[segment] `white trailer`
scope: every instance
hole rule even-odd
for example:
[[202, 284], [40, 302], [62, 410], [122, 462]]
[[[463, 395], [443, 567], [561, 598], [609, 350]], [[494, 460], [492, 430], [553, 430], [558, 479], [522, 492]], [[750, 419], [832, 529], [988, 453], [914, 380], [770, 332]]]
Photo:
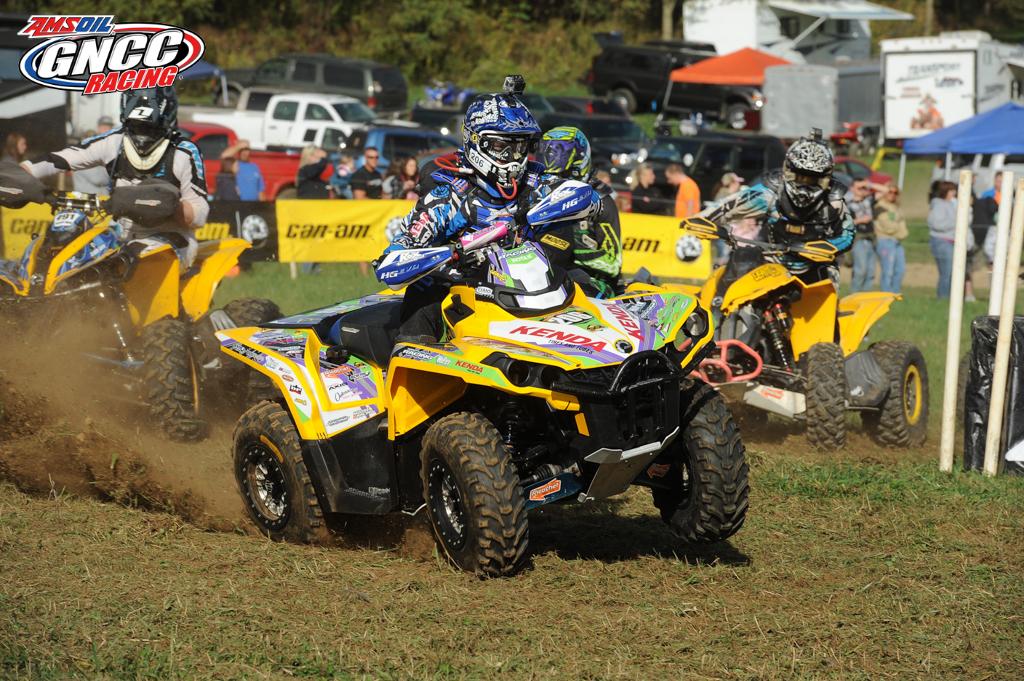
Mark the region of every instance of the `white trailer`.
[[713, 43], [718, 54], [725, 54], [747, 47], [769, 52], [795, 63], [831, 64], [844, 60], [864, 60], [870, 58], [871, 46], [870, 20], [911, 20], [913, 15], [863, 0], [684, 0], [683, 13], [684, 38], [689, 41]]
[[1024, 48], [995, 41], [986, 33], [979, 31], [943, 32], [939, 36], [884, 40], [880, 42], [883, 74], [883, 134], [888, 141], [918, 137], [959, 122], [1008, 102], [1021, 100], [1021, 69], [1016, 66], [1024, 60]]

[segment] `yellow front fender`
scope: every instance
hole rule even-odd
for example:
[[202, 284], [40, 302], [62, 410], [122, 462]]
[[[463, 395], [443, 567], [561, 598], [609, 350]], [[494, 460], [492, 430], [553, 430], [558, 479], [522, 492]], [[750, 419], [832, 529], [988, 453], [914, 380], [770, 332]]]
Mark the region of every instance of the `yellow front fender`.
[[903, 298], [898, 294], [877, 291], [855, 293], [848, 295], [839, 301], [839, 323], [842, 348], [845, 356], [856, 351], [866, 336], [873, 324], [886, 314], [894, 302]]
[[208, 311], [216, 289], [222, 279], [235, 267], [242, 252], [250, 247], [249, 243], [242, 239], [228, 239], [220, 241], [200, 242], [196, 261], [200, 270], [184, 282], [181, 292], [181, 300], [184, 311], [191, 319], [196, 320]]

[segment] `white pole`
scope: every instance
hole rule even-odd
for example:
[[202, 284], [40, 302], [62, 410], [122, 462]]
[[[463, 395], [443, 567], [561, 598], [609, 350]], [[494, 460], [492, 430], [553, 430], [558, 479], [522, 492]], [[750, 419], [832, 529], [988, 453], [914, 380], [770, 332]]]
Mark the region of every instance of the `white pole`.
[[906, 160], [906, 153], [901, 153], [900, 157], [898, 177], [898, 187], [902, 192], [904, 183], [905, 176]]
[[988, 315], [993, 316], [998, 315], [1002, 298], [1005, 269], [1010, 228], [1010, 220], [1013, 204], [1014, 175], [1012, 171], [1004, 170], [1002, 175], [1001, 192], [1001, 202], [999, 207], [997, 223], [997, 236], [995, 246], [990, 288]]
[[947, 338], [940, 448], [940, 471], [952, 472], [955, 434], [958, 368], [960, 359], [960, 341], [966, 268], [967, 238], [972, 192], [972, 171], [964, 169], [960, 174], [954, 244], [953, 267], [951, 278], [949, 312]]
[[944, 168], [943, 173], [943, 180], [949, 181], [951, 177], [952, 167], [951, 169], [952, 159], [952, 152], [946, 152]]
[[993, 477], [997, 474], [1000, 461], [1002, 428], [1009, 369], [1009, 360], [1017, 287], [1017, 278], [1019, 274], [1021, 258], [1021, 251], [1024, 246], [1024, 180], [1019, 180], [1014, 200], [1008, 259], [1006, 265], [1004, 286], [999, 319], [991, 398], [989, 407], [984, 462], [984, 475]]
[[289, 262], [290, 270], [290, 278], [293, 280], [297, 279], [298, 273], [298, 267], [296, 261]]

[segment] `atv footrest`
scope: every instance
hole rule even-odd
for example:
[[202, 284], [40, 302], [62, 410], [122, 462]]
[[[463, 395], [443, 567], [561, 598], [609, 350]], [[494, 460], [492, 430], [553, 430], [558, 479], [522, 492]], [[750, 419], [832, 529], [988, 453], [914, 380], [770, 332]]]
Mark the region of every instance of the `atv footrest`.
[[[760, 376], [763, 368], [763, 361], [759, 354], [743, 342], [735, 339], [716, 340], [718, 356], [706, 357], [694, 373], [707, 383], [716, 384], [751, 381]], [[735, 373], [733, 367], [729, 360], [730, 349], [734, 348], [754, 361], [754, 369], [743, 373]], [[714, 369], [717, 380], [711, 378], [708, 374], [708, 369]]]

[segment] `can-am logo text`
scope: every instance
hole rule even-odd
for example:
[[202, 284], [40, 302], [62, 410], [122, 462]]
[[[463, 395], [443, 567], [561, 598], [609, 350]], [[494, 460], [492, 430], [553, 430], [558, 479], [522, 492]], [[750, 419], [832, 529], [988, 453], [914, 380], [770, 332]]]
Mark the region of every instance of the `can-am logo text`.
[[179, 74], [196, 63], [204, 53], [205, 43], [193, 32], [171, 25], [148, 23], [115, 23], [113, 15], [91, 16], [47, 16], [32, 16], [19, 34], [44, 41], [24, 53], [20, 63], [20, 69], [25, 78], [46, 87], [78, 91], [87, 94], [107, 93], [158, 86], [171, 86]]

